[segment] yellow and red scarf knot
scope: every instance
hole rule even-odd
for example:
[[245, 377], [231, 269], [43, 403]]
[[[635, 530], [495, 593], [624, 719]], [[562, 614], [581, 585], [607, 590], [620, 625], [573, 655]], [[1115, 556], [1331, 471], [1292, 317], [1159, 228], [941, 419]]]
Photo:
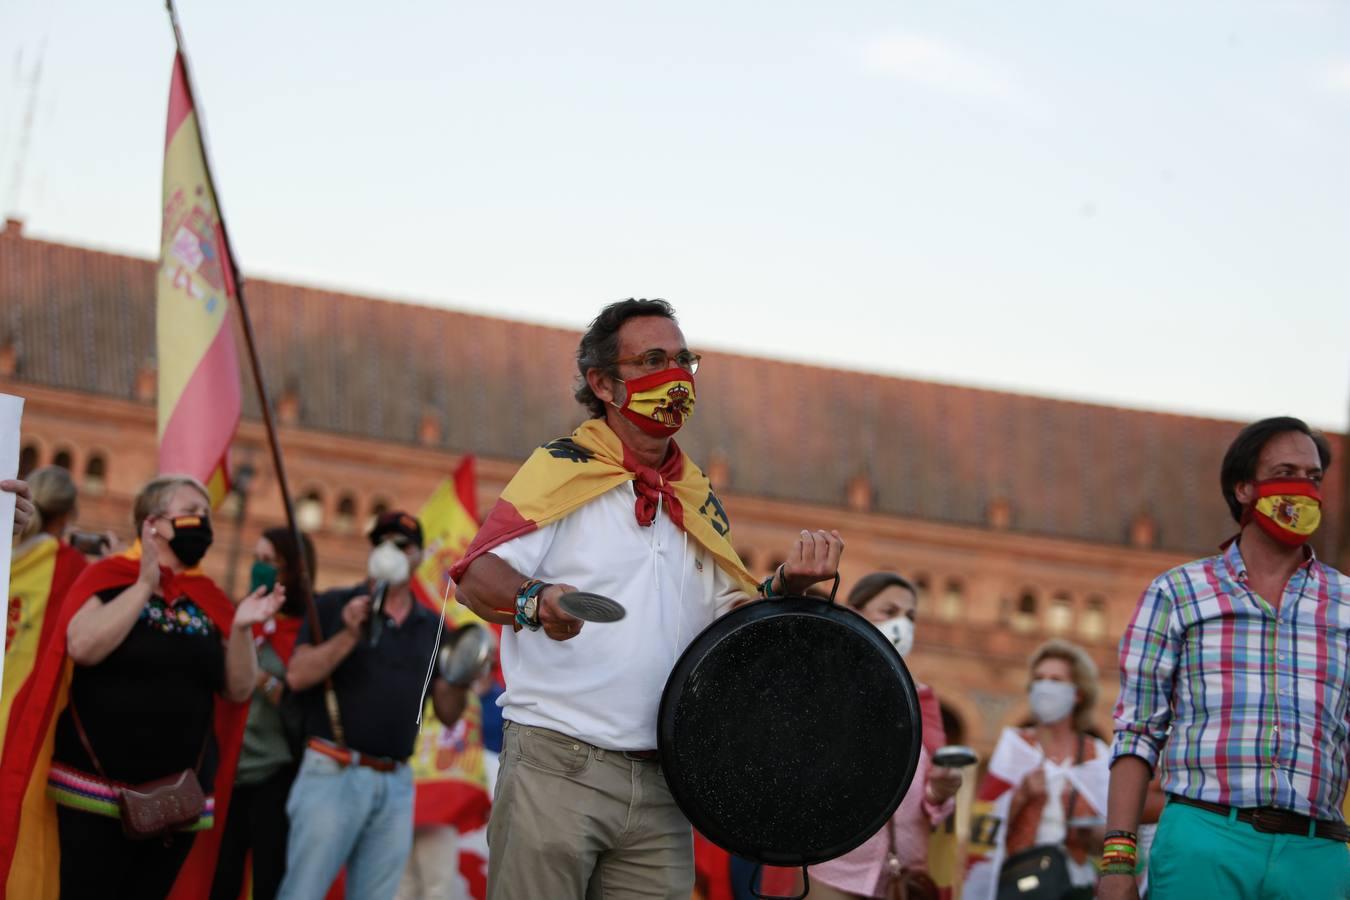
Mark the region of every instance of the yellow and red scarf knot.
[[653, 525], [660, 506], [664, 504], [668, 512], [678, 525], [682, 522], [682, 511], [672, 483], [681, 477], [686, 461], [679, 447], [672, 441], [666, 459], [658, 470], [644, 465], [633, 456], [628, 447], [624, 445], [623, 467], [634, 475], [633, 484], [635, 495], [635, 516], [640, 526], [649, 527]]
[[1289, 546], [1299, 546], [1305, 543], [1318, 528], [1321, 521], [1321, 497], [1319, 485], [1311, 479], [1295, 478], [1276, 478], [1256, 482], [1256, 498], [1245, 510], [1240, 524], [1245, 525], [1253, 521], [1273, 539]]

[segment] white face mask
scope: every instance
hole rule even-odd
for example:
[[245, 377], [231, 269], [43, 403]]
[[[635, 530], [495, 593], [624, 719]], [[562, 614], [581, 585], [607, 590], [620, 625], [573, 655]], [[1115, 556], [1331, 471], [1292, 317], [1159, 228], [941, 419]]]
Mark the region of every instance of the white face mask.
[[1045, 679], [1033, 681], [1029, 694], [1029, 704], [1034, 717], [1042, 724], [1047, 724], [1061, 721], [1071, 713], [1076, 703], [1077, 690], [1074, 684], [1067, 682]]
[[410, 562], [406, 554], [391, 541], [381, 542], [371, 553], [368, 562], [368, 576], [375, 581], [383, 581], [392, 584], [403, 584], [409, 582], [411, 571]]
[[912, 649], [914, 638], [914, 622], [906, 616], [899, 616], [877, 624], [876, 627], [890, 640], [902, 657], [907, 656]]

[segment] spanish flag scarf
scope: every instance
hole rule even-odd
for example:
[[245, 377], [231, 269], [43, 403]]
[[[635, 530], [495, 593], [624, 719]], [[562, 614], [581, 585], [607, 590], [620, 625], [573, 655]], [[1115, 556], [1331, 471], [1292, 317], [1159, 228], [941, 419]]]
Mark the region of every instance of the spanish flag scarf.
[[88, 564], [83, 555], [67, 543], [47, 534], [39, 534], [15, 548], [11, 566], [3, 686], [0, 690], [0, 748], [4, 748], [6, 735], [11, 726], [22, 721], [29, 693], [30, 677], [37, 664], [39, 648], [49, 641], [57, 616], [47, 614], [60, 600]]
[[[32, 670], [24, 689], [27, 693], [21, 719], [12, 720], [0, 758], [0, 895], [47, 900], [59, 897], [59, 848], [55, 805], [45, 793], [57, 719], [67, 704], [73, 666], [65, 651], [68, 623], [89, 598], [107, 590], [132, 585], [139, 574], [140, 543], [130, 550], [87, 567], [61, 599], [53, 596]], [[198, 834], [169, 898], [198, 898], [209, 894], [249, 705], [215, 697], [213, 724], [219, 759], [214, 785], [215, 827]], [[233, 620], [233, 605], [213, 582], [195, 570], [176, 574], [161, 567], [161, 595], [172, 600], [187, 596], [203, 610], [224, 638], [228, 638]]]
[[704, 473], [672, 442], [666, 459], [657, 470], [640, 464], [605, 421], [591, 418], [569, 436], [538, 447], [510, 481], [462, 559], [451, 570], [451, 577], [457, 582], [475, 559], [497, 546], [560, 519], [617, 486], [632, 481], [636, 497], [635, 515], [640, 525], [651, 526], [659, 506], [664, 506], [672, 521], [714, 557], [719, 567], [753, 598], [759, 589], [729, 541], [730, 521]]

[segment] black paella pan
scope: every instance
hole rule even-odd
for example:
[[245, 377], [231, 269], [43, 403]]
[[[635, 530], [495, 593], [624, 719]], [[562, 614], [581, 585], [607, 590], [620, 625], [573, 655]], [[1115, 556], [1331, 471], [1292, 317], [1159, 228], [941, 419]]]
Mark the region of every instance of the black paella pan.
[[805, 866], [829, 860], [854, 849], [882, 828], [898, 807], [913, 779], [922, 742], [920, 708], [913, 680], [894, 646], [875, 626], [854, 611], [834, 604], [831, 600], [797, 596], [747, 604], [718, 619], [696, 637], [676, 663], [664, 690], [658, 717], [658, 742], [663, 769], [675, 800], [697, 830], [721, 848], [762, 865]]

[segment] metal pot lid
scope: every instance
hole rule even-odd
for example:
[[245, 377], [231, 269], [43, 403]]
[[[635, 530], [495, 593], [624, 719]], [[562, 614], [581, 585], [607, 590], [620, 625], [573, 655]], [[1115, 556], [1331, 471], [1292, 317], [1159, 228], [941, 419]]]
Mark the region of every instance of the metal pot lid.
[[489, 665], [495, 648], [495, 640], [490, 630], [475, 623], [468, 623], [450, 633], [438, 653], [438, 669], [442, 678], [451, 684], [460, 685], [468, 684], [481, 675]]
[[781, 866], [812, 865], [847, 853], [880, 830], [897, 809], [913, 779], [922, 743], [920, 709], [914, 683], [897, 651], [878, 629], [855, 612], [812, 597], [794, 597], [748, 604], [715, 621], [688, 645], [669, 677], [659, 710], [658, 739], [663, 770], [675, 799], [695, 828], [722, 848], [758, 863]]

